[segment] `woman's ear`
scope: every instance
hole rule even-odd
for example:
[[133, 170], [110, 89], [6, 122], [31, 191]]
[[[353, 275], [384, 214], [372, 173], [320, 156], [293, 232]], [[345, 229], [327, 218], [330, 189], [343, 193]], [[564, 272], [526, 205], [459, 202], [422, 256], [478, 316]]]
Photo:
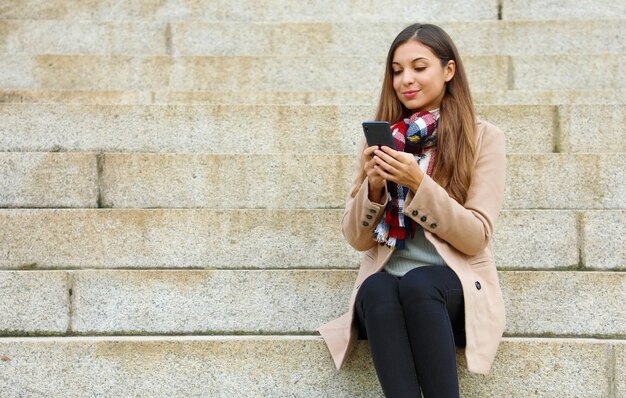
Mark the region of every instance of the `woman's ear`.
[[447, 64], [444, 68], [444, 78], [445, 82], [449, 82], [454, 76], [456, 68], [456, 65], [454, 60], [449, 60]]

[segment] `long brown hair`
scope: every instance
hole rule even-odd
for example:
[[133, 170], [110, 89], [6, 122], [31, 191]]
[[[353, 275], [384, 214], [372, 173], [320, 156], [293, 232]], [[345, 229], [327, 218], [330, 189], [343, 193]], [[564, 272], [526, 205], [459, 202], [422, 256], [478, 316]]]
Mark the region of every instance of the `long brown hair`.
[[[467, 79], [461, 59], [455, 45], [447, 33], [437, 25], [417, 23], [407, 27], [395, 38], [388, 52], [382, 88], [375, 118], [380, 121], [386, 121], [392, 124], [410, 116], [413, 113], [400, 102], [393, 87], [393, 74], [392, 63], [396, 49], [401, 45], [411, 40], [415, 40], [427, 47], [438, 57], [443, 68], [452, 60], [456, 63], [456, 69], [454, 75], [450, 81], [446, 83], [444, 96], [440, 108], [440, 116], [437, 134], [437, 161], [431, 177], [447, 191], [449, 195], [462, 205], [465, 201], [470, 184], [476, 156], [475, 138], [476, 134], [474, 107]], [[362, 161], [352, 194], [354, 196], [365, 176]]]

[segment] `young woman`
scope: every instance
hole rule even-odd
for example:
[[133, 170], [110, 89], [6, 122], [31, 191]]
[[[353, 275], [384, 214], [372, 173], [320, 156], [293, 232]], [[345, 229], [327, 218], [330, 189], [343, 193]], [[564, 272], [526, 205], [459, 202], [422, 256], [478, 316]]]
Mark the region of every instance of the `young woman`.
[[376, 119], [391, 123], [396, 150], [383, 146], [363, 147], [359, 157], [359, 173], [347, 202], [342, 223], [343, 234], [352, 247], [365, 252], [352, 293], [348, 312], [318, 329], [328, 346], [338, 369], [342, 367], [358, 338], [368, 340], [375, 369], [386, 397], [419, 397], [420, 392], [427, 398], [460, 397], [455, 353], [457, 348], [464, 350], [468, 371], [487, 374], [492, 364], [504, 329], [505, 313], [491, 244], [494, 228], [503, 199], [506, 160], [504, 135], [498, 128], [476, 118], [464, 68], [456, 48], [449, 36], [439, 27], [427, 24], [415, 24], [406, 28], [396, 37], [388, 53], [386, 68]]

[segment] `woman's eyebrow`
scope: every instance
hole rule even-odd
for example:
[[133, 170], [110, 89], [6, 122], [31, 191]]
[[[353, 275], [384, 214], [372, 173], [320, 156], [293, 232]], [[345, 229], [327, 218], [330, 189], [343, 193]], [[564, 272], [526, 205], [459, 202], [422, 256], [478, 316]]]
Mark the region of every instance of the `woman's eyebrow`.
[[[419, 57], [414, 59], [410, 62], [412, 63], [423, 59], [424, 60], [428, 60], [428, 58], [424, 57]], [[400, 63], [396, 61], [393, 61], [392, 64], [396, 64], [400, 65]]]

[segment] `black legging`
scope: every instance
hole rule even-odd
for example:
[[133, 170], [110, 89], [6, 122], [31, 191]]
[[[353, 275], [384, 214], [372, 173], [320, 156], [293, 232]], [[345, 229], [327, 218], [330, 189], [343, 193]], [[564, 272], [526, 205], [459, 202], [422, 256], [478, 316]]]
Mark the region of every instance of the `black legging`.
[[447, 266], [425, 266], [413, 269], [400, 278], [383, 271], [369, 276], [361, 285], [356, 297], [356, 315], [360, 339], [368, 339], [374, 365], [385, 396], [389, 398], [410, 397], [420, 397], [420, 387], [425, 398], [436, 398], [459, 397], [458, 377], [456, 364], [455, 345], [465, 347], [464, 316], [464, 304], [462, 286], [455, 272]]

